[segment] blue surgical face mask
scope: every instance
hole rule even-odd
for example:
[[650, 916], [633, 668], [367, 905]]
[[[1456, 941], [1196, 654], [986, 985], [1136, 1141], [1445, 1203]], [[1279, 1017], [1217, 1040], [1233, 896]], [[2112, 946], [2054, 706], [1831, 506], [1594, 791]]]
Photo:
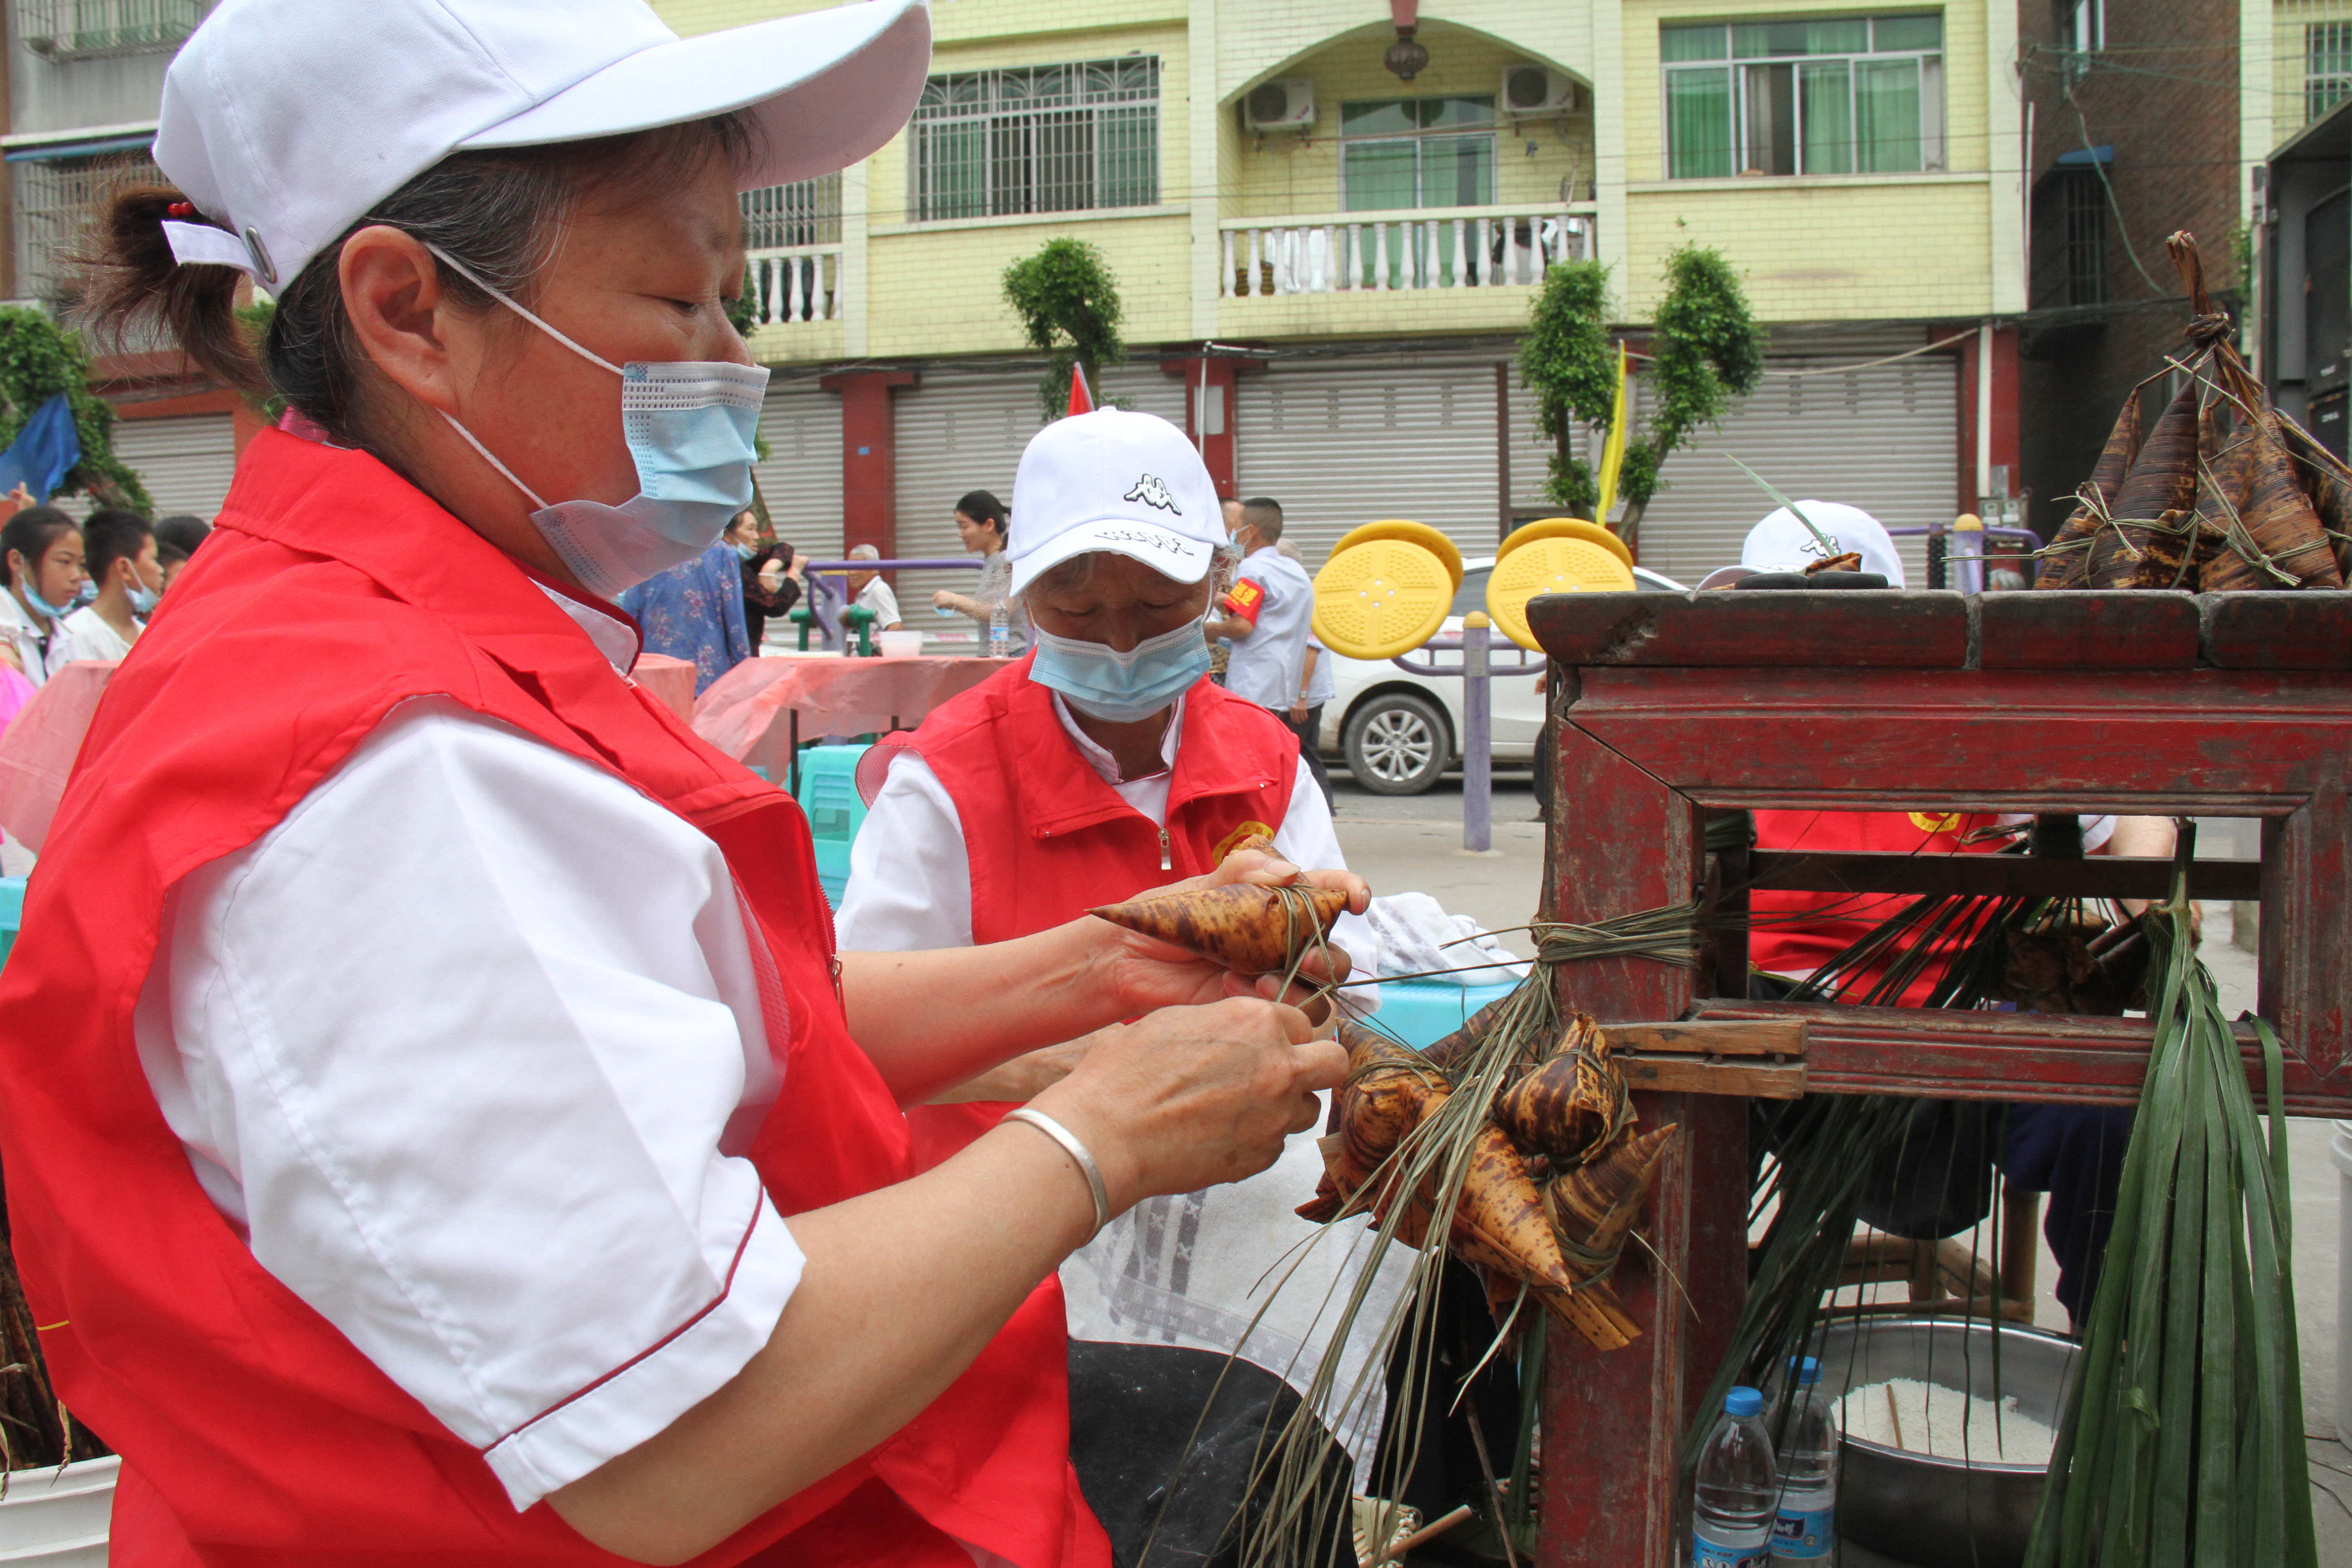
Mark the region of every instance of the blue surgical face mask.
[[1059, 637], [1033, 626], [1035, 651], [1030, 679], [1057, 692], [1077, 711], [1108, 722], [1135, 722], [1164, 710], [1210, 669], [1212, 659], [1199, 620], [1141, 642], [1124, 654], [1103, 644]]
[[134, 578], [126, 590], [131, 607], [135, 616], [143, 618], [152, 614], [160, 602], [160, 591], [150, 589]]
[[725, 362], [635, 362], [614, 367], [488, 284], [438, 248], [427, 247], [453, 268], [568, 348], [622, 378], [623, 430], [638, 473], [641, 493], [617, 507], [583, 499], [550, 504], [525, 485], [457, 421], [445, 414], [452, 427], [538, 507], [530, 521], [587, 590], [608, 599], [657, 574], [703, 554], [751, 500], [754, 440], [769, 371]]
[[51, 620], [59, 620], [68, 614], [79, 602], [79, 598], [72, 604], [63, 606], [53, 605], [38, 595], [28, 583], [19, 583], [16, 589], [26, 605], [37, 614]]
[[99, 591], [98, 586], [93, 580], [86, 578], [78, 589], [74, 602], [75, 607], [86, 606], [95, 602]]

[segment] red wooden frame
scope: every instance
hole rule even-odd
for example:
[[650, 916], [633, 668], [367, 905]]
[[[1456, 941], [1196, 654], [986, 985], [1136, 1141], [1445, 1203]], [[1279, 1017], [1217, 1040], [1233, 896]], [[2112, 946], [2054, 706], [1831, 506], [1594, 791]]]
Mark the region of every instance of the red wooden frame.
[[[1552, 658], [1556, 802], [1547, 840], [1549, 917], [1587, 923], [1681, 902], [1707, 892], [1705, 821], [1716, 808], [2101, 812], [2262, 818], [2260, 1007], [2283, 1038], [2290, 1109], [2305, 1115], [2352, 1115], [2352, 594], [2171, 594], [1732, 593], [1547, 596], [1530, 605], [1530, 624]], [[1637, 1094], [1643, 1121], [1684, 1121], [1693, 1132], [1661, 1178], [1652, 1238], [1659, 1258], [1620, 1267], [1617, 1288], [1647, 1332], [1628, 1349], [1604, 1354], [1555, 1331], [1545, 1417], [1542, 1565], [1669, 1563], [1681, 1500], [1674, 1448], [1720, 1357], [1745, 1286], [1746, 1123], [1738, 1100]], [[2136, 1102], [2149, 1036], [2144, 1021], [1749, 1002], [1706, 994], [1746, 972], [1744, 936], [1733, 935], [1698, 973], [1632, 957], [1587, 962], [1560, 972], [1563, 1002], [1607, 1022], [1800, 1015], [1811, 1024], [1808, 1082], [1816, 1090], [2126, 1104]], [[2259, 1084], [2259, 1058], [2249, 1029], [2241, 1037]], [[1873, 868], [1874, 886], [1901, 885], [1901, 877]], [[1663, 1266], [1683, 1287], [1653, 1283]]]

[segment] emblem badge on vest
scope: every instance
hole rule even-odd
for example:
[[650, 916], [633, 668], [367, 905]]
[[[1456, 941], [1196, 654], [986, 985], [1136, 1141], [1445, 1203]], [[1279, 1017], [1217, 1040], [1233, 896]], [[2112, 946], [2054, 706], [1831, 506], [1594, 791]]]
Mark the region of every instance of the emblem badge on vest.
[[1139, 502], [1181, 516], [1181, 510], [1160, 479], [1150, 474], [1144, 474], [1122, 499], [1133, 502]]

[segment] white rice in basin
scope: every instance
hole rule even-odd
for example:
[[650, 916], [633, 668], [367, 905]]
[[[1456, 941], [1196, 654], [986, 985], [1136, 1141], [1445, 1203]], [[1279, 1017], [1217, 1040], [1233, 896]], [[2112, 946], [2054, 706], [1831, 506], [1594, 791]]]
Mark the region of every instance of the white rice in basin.
[[1904, 1450], [1955, 1460], [2046, 1466], [2054, 1447], [2054, 1432], [2042, 1423], [2019, 1413], [2013, 1394], [1997, 1404], [1938, 1384], [1908, 1379], [1893, 1379], [1852, 1389], [1840, 1399], [1838, 1411], [1842, 1430], [1847, 1435]]

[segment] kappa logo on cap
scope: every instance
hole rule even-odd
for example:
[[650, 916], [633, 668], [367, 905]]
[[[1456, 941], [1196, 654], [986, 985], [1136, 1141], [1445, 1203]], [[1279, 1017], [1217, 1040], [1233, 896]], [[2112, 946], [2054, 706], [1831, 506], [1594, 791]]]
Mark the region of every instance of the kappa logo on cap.
[[1126, 500], [1139, 502], [1180, 516], [1184, 514], [1160, 479], [1147, 473], [1140, 476], [1135, 486], [1121, 498]]

